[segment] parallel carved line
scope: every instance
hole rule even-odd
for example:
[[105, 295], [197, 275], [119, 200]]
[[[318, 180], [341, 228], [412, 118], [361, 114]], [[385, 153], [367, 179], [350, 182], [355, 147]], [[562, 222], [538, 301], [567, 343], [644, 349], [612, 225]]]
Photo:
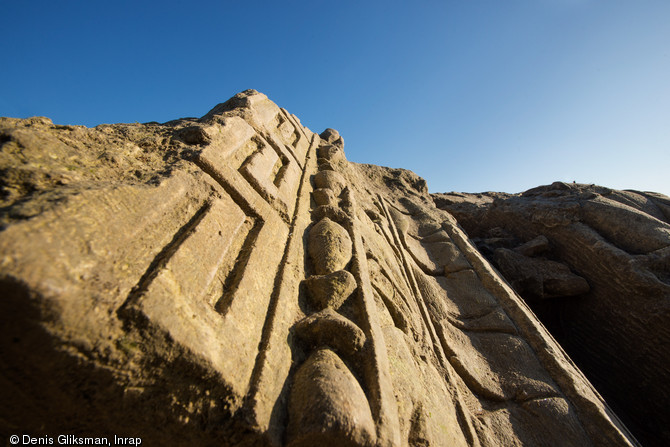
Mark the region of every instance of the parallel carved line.
[[410, 284], [415, 292], [415, 299], [421, 312], [421, 315], [428, 330], [432, 343], [437, 349], [438, 357], [447, 375], [448, 382], [453, 391], [453, 402], [456, 409], [458, 422], [469, 444], [474, 447], [479, 447], [480, 443], [472, 422], [464, 406], [464, 401], [456, 384], [452, 370], [453, 367], [446, 357], [441, 339], [437, 336], [436, 331], [431, 318], [428, 313], [423, 300], [419, 300], [420, 292], [416, 281], [410, 268], [401, 243], [399, 233], [386, 206], [384, 199], [379, 195], [379, 199], [390, 227], [393, 237], [397, 244], [403, 257], [405, 269], [407, 270], [407, 275], [411, 280]]
[[120, 306], [118, 311], [122, 312], [130, 305], [136, 302], [147, 290], [151, 283], [165, 266], [178, 249], [184, 242], [189, 237], [211, 208], [211, 201], [207, 200], [194, 214], [174, 235], [172, 239], [155, 257], [136, 285], [131, 290], [124, 303]]

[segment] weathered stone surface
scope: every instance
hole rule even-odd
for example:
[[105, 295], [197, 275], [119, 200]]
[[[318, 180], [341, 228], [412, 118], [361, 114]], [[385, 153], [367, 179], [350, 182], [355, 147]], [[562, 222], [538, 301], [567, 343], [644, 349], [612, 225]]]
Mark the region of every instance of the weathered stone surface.
[[360, 385], [347, 367], [337, 355], [328, 349], [321, 349], [313, 353], [296, 374], [293, 382], [289, 406], [292, 417], [289, 421], [287, 438], [289, 446], [310, 446], [321, 445], [330, 447], [343, 446], [371, 446], [376, 438], [375, 427], [366, 397]]
[[[670, 398], [670, 325], [670, 221], [667, 214], [668, 198], [659, 194], [634, 191], [618, 191], [593, 185], [557, 183], [513, 195], [497, 193], [471, 194], [457, 193], [432, 195], [437, 206], [453, 213], [471, 237], [532, 308], [644, 445], [664, 445], [670, 442], [667, 420], [670, 416], [665, 402]], [[538, 298], [550, 298], [539, 303]]]
[[[54, 436], [61, 433], [139, 435], [146, 445], [218, 445], [491, 446], [530, 445], [631, 446], [637, 443], [538, 320], [471, 243], [451, 215], [435, 206], [445, 196], [430, 196], [425, 181], [409, 171], [348, 163], [341, 135], [330, 128], [318, 136], [263, 95], [250, 89], [215, 107], [201, 119], [182, 119], [165, 123], [103, 125], [93, 128], [55, 125], [45, 118], [0, 119], [0, 366], [0, 433]], [[663, 342], [664, 301], [658, 285], [668, 282], [669, 246], [664, 244], [670, 201], [658, 195], [611, 191], [600, 198], [569, 199], [573, 186], [560, 185], [526, 194], [535, 202], [528, 229], [550, 228], [553, 233], [520, 233], [502, 223], [478, 236], [483, 252], [492, 256], [498, 250], [548, 298], [542, 303], [572, 303], [564, 295], [577, 293], [585, 315], [561, 314], [569, 322], [586, 322], [583, 328], [566, 327], [584, 340], [595, 363], [606, 360], [598, 349], [612, 341], [592, 342], [591, 333], [623, 308], [621, 295], [659, 311], [658, 316], [631, 313], [656, 330]], [[459, 220], [470, 211], [480, 213], [464, 221], [484, 224], [495, 203], [512, 195], [482, 195], [473, 202], [464, 193], [455, 198]], [[639, 348], [639, 377], [652, 379], [664, 352]], [[610, 337], [617, 331], [636, 337], [616, 314], [616, 324], [600, 334]], [[591, 267], [565, 253], [582, 246]], [[627, 218], [643, 231], [625, 235]], [[662, 397], [665, 385], [649, 382]], [[598, 295], [615, 287], [620, 295]]]
[[317, 150], [317, 154], [320, 167], [323, 163], [327, 163], [330, 168], [345, 161], [344, 153], [342, 149], [342, 145], [325, 144], [320, 146]]
[[313, 194], [315, 202], [319, 205], [329, 205], [334, 206], [337, 202], [337, 197], [332, 189], [328, 188], [319, 188], [315, 189]]
[[327, 307], [331, 307], [335, 309], [339, 308], [344, 301], [350, 296], [357, 286], [355, 279], [352, 274], [344, 270], [340, 270], [327, 275], [314, 275], [308, 278], [306, 282], [312, 304], [319, 310]]
[[[531, 258], [504, 248], [498, 248], [494, 254], [494, 260], [501, 272], [511, 283], [515, 290], [528, 299], [544, 299], [549, 298], [578, 296], [589, 292], [590, 286], [585, 279], [571, 272], [568, 266], [559, 262], [541, 258]], [[529, 250], [527, 245], [520, 248], [525, 251]]]
[[545, 236], [541, 235], [515, 248], [515, 251], [525, 256], [531, 257], [539, 255], [549, 251], [550, 245], [548, 240]]
[[322, 220], [326, 218], [341, 225], [346, 225], [346, 222], [350, 220], [350, 216], [340, 207], [336, 205], [323, 205], [319, 206], [313, 210], [312, 215], [313, 220], [318, 221]]
[[338, 131], [331, 128], [326, 128], [320, 135], [321, 139], [330, 144], [338, 145], [343, 148], [344, 143]]
[[342, 176], [338, 173], [334, 171], [330, 170], [322, 170], [314, 176], [314, 183], [317, 188], [327, 188], [333, 191], [334, 197], [339, 197], [339, 196], [346, 185], [346, 182]]
[[352, 242], [350, 237], [344, 228], [326, 216], [312, 227], [309, 234], [309, 244], [308, 249], [318, 275], [327, 275], [343, 269], [348, 264], [351, 259], [352, 253]]
[[330, 308], [326, 309], [311, 315], [297, 323], [294, 328], [297, 336], [312, 347], [328, 346], [334, 349], [341, 354], [350, 356], [361, 350], [365, 342], [365, 335], [361, 329], [350, 320], [340, 315]]

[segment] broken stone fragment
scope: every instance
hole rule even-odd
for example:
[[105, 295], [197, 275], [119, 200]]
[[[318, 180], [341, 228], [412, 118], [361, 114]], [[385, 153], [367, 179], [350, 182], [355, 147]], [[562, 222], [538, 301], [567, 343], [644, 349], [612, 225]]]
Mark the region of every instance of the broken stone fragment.
[[539, 255], [548, 251], [550, 247], [549, 242], [546, 236], [541, 235], [519, 246], [514, 249], [516, 252], [525, 256], [532, 257]]
[[565, 264], [541, 258], [530, 258], [511, 250], [502, 248], [495, 251], [495, 260], [501, 271], [520, 294], [528, 294], [533, 297], [541, 299], [582, 295], [590, 291], [590, 287], [585, 279], [573, 273]]

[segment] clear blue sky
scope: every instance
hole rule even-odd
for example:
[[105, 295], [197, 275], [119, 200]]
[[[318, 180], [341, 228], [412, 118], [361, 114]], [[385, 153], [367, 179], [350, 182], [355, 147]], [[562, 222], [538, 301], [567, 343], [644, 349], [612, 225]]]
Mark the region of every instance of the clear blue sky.
[[171, 1], [0, 1], [3, 23], [0, 29], [0, 116], [49, 116], [55, 123], [93, 126], [101, 123], [163, 121], [189, 116], [202, 116], [214, 105], [247, 88], [257, 89], [296, 115], [315, 132], [331, 126], [342, 133], [349, 160], [410, 169], [427, 179], [431, 192], [456, 191], [478, 192], [487, 190], [515, 192], [559, 180], [670, 193], [670, 0], [574, 0], [256, 1], [175, 2]]

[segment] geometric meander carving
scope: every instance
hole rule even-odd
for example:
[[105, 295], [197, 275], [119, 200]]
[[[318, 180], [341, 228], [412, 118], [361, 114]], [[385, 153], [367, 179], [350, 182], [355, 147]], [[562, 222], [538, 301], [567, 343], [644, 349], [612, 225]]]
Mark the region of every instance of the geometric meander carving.
[[[152, 158], [165, 177], [153, 183], [120, 176], [117, 184], [80, 191], [30, 219], [11, 221], [0, 236], [3, 253], [1, 284], [7, 296], [5, 314], [14, 316], [5, 326], [6, 340], [20, 339], [28, 327], [37, 327], [25, 343], [54, 366], [55, 374], [43, 374], [32, 356], [11, 356], [5, 382], [23, 381], [11, 371], [30, 370], [44, 384], [34, 394], [11, 394], [8, 401], [24, 419], [26, 430], [52, 430], [49, 419], [84, 433], [92, 428], [76, 405], [93, 415], [107, 408], [104, 428], [129, 427], [129, 419], [141, 424], [145, 441], [195, 440], [196, 444], [296, 446], [513, 445], [636, 445], [632, 437], [524, 304], [482, 257], [448, 213], [438, 210], [414, 174], [347, 162], [342, 138], [331, 128], [317, 136], [257, 91], [246, 91], [213, 109], [201, 119], [179, 120], [150, 128], [152, 141], [168, 142], [178, 155], [167, 168], [164, 154]], [[70, 386], [72, 403], [28, 418], [31, 403], [55, 389], [69, 389], [65, 372], [73, 368], [90, 381], [106, 381], [108, 395]], [[55, 133], [38, 123], [3, 140], [7, 146], [33, 132]], [[27, 235], [42, 235], [41, 258], [35, 255]], [[103, 127], [80, 131], [92, 139], [117, 130]], [[7, 424], [22, 425], [17, 416], [1, 414]], [[69, 155], [64, 135], [55, 147]], [[126, 127], [118, 135], [133, 135]]]

